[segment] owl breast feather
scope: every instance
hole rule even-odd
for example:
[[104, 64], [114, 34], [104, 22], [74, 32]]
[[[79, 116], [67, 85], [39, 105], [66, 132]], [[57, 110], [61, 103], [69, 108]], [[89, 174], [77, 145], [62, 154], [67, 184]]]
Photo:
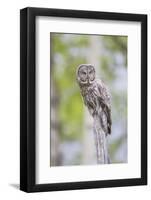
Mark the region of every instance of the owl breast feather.
[[90, 112], [92, 115], [96, 112], [97, 106], [97, 96], [95, 90], [95, 88], [94, 87], [90, 87], [86, 89], [83, 94], [85, 104], [88, 108]]

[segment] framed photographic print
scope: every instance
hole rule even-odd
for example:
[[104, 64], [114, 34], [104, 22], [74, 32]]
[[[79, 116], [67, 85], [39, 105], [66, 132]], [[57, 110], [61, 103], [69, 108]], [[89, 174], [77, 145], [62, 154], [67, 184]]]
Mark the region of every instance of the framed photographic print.
[[128, 186], [137, 185], [147, 185], [147, 15], [139, 14], [113, 13], [76, 10], [70, 10], [39, 8], [25, 8], [20, 11], [20, 130], [20, 189], [27, 192], [33, 192], [78, 189]]

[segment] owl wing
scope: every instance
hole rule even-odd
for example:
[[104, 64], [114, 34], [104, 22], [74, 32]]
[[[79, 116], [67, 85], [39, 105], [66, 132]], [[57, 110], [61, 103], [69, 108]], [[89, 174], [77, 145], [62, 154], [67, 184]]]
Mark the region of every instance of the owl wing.
[[96, 82], [99, 94], [98, 95], [98, 99], [100, 104], [102, 108], [105, 113], [107, 120], [107, 130], [108, 134], [111, 134], [111, 127], [112, 123], [111, 116], [111, 96], [109, 91], [106, 85], [100, 80], [96, 80]]

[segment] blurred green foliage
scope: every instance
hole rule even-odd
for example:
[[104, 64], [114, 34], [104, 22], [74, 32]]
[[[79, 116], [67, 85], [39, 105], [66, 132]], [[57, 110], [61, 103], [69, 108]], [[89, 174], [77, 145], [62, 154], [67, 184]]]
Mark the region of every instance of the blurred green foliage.
[[61, 140], [69, 140], [80, 139], [82, 130], [83, 118], [83, 106], [80, 95], [78, 86], [76, 84], [76, 67], [81, 63], [85, 63], [86, 61], [84, 57], [79, 55], [78, 56], [78, 57], [71, 54], [70, 52], [73, 47], [78, 48], [84, 46], [88, 43], [88, 40], [84, 37], [72, 38], [71, 37], [69, 42], [67, 44], [66, 39], [66, 35], [57, 34], [53, 34], [52, 37], [52, 52], [54, 60], [54, 64], [52, 72], [52, 76], [57, 88], [59, 99], [61, 99], [61, 103], [58, 106], [59, 118], [61, 126], [60, 132], [59, 132]]

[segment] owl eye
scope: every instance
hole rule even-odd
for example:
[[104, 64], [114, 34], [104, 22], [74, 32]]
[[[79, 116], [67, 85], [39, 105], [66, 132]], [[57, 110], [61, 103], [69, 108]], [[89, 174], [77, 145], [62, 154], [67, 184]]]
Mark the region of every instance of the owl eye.
[[86, 72], [83, 71], [82, 74], [85, 75], [86, 75]]

